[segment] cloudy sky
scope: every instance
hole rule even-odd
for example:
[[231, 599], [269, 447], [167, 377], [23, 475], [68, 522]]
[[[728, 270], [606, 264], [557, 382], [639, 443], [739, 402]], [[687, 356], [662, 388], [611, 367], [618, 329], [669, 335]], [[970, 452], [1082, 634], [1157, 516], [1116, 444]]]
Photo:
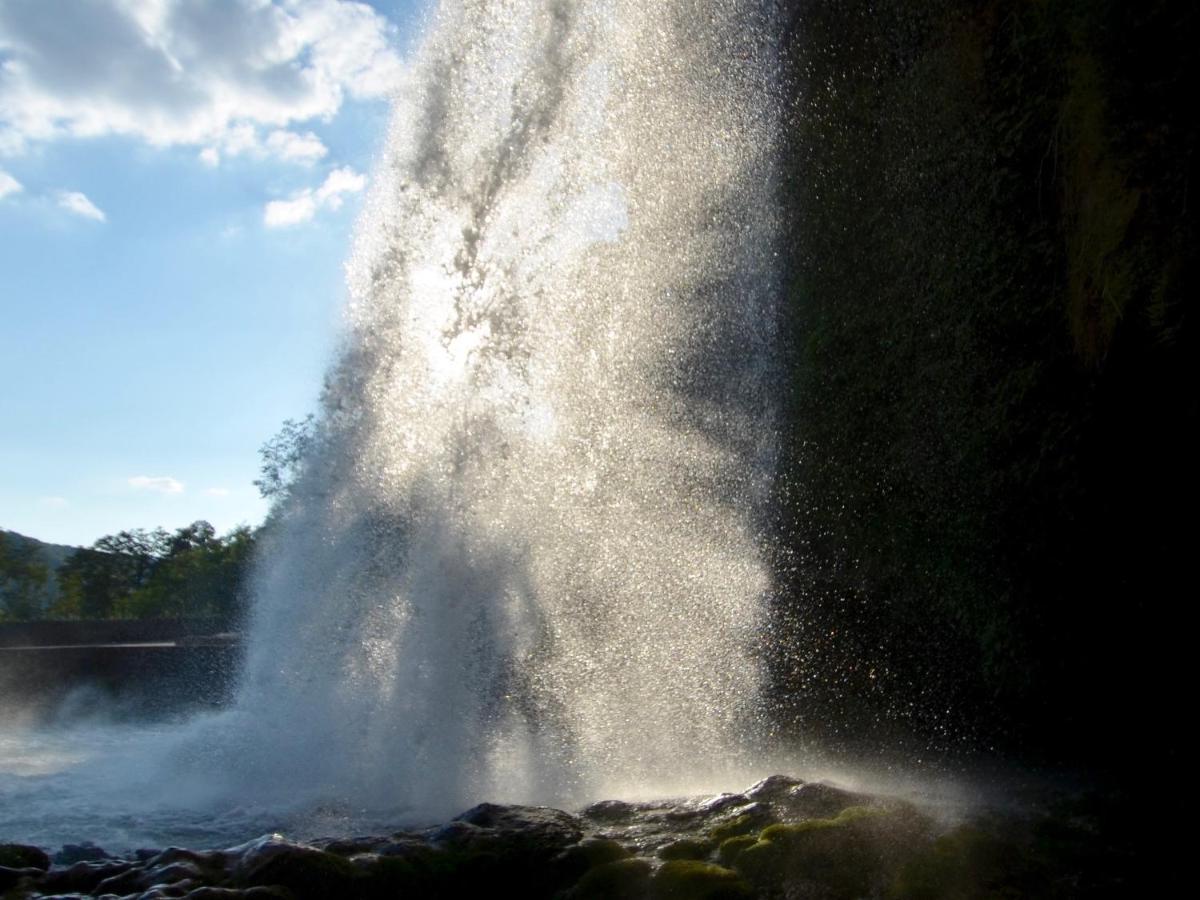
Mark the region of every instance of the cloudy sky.
[[266, 508], [257, 495], [258, 448], [288, 419], [311, 412], [337, 335], [344, 292], [342, 273], [356, 214], [386, 126], [389, 94], [418, 35], [427, 0], [0, 0], [0, 469], [0, 526], [54, 542], [84, 544], [126, 527], [176, 527], [204, 517], [220, 530], [260, 520]]

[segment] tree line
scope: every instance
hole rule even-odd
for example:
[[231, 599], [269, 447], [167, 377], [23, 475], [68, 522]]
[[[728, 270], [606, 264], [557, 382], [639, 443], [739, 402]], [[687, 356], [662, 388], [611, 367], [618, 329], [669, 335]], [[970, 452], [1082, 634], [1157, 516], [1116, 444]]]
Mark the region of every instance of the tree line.
[[129, 619], [210, 617], [232, 622], [240, 616], [244, 602], [244, 582], [255, 544], [255, 532], [244, 525], [220, 536], [208, 521], [200, 520], [171, 532], [161, 528], [126, 530], [99, 538], [89, 547], [77, 548], [55, 571], [40, 558], [37, 543], [0, 534], [0, 621], [25, 621], [39, 619]]
[[45, 620], [181, 618], [206, 617], [235, 623], [241, 616], [248, 601], [248, 576], [259, 534], [279, 519], [316, 439], [316, 420], [311, 414], [302, 420], [286, 420], [279, 431], [261, 447], [261, 476], [253, 483], [271, 504], [266, 522], [257, 528], [242, 526], [220, 536], [208, 521], [199, 520], [171, 532], [162, 528], [124, 530], [68, 552], [64, 560], [59, 554], [67, 549], [0, 530], [0, 622]]

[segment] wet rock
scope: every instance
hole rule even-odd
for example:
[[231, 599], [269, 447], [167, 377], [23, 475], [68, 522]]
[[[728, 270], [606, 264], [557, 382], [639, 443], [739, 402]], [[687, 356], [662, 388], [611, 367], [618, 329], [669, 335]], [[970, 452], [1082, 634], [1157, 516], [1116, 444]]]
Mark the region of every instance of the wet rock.
[[734, 807], [741, 807], [747, 805], [750, 801], [746, 795], [735, 793], [722, 793], [699, 803], [697, 809], [700, 813], [706, 815], [719, 813]]
[[787, 795], [796, 788], [802, 785], [802, 781], [788, 776], [776, 774], [763, 779], [756, 783], [744, 792], [746, 797], [752, 800], [770, 802], [779, 800]]
[[308, 845], [289, 841], [278, 835], [270, 835], [224, 852], [237, 858], [232, 871], [233, 887], [283, 887], [301, 900], [355, 895], [350, 885], [356, 874], [354, 867], [344, 858]]
[[[137, 896], [137, 900], [176, 900], [186, 896], [194, 890], [204, 886], [196, 881], [188, 879], [168, 885], [154, 885]], [[129, 895], [125, 895], [127, 900]]]
[[428, 842], [420, 838], [408, 836], [394, 837], [379, 848], [377, 852], [379, 856], [396, 857], [402, 857], [426, 853], [431, 849]]
[[261, 838], [227, 851], [196, 851], [185, 848], [171, 847], [158, 851], [145, 861], [146, 867], [152, 869], [164, 867], [179, 863], [189, 863], [208, 871], [224, 871], [228, 866], [232, 858], [240, 858], [249, 848], [257, 846]]
[[65, 844], [54, 856], [52, 862], [56, 865], [69, 866], [80, 861], [95, 861], [115, 858], [108, 853], [91, 842], [86, 841], [80, 844]]
[[313, 843], [317, 848], [336, 855], [350, 857], [366, 853], [377, 853], [392, 842], [387, 837], [377, 836], [375, 837], [358, 837], [320, 841]]
[[100, 893], [116, 894], [121, 896], [145, 891], [156, 883], [148, 879], [146, 870], [132, 867], [116, 875], [106, 878], [97, 884], [96, 891]]
[[483, 803], [456, 817], [455, 821], [468, 823], [483, 828], [538, 837], [546, 840], [572, 843], [581, 839], [583, 833], [581, 823], [577, 817], [561, 810], [549, 808]]
[[0, 844], [0, 867], [14, 869], [35, 868], [44, 871], [50, 869], [51, 861], [49, 855], [39, 848], [34, 846], [18, 844]]
[[481, 804], [464, 813], [431, 837], [432, 842], [454, 850], [489, 854], [523, 865], [534, 865], [547, 861], [567, 847], [580, 841], [584, 835], [582, 824], [576, 816], [551, 808]]
[[41, 878], [45, 874], [42, 869], [35, 867], [26, 867], [16, 868], [5, 866], [0, 866], [0, 892], [8, 891], [27, 879], [31, 882]]
[[579, 814], [584, 818], [592, 821], [609, 824], [617, 824], [627, 822], [635, 816], [639, 810], [638, 806], [630, 803], [618, 800], [607, 800], [594, 803], [584, 808]]
[[468, 822], [453, 821], [447, 824], [435, 827], [427, 833], [429, 843], [436, 845], [451, 846], [465, 846], [475, 837], [480, 834], [481, 829], [473, 824]]
[[121, 875], [135, 867], [135, 863], [115, 860], [107, 860], [102, 862], [80, 861], [64, 868], [55, 868], [46, 873], [39, 886], [39, 890], [47, 894], [78, 893], [91, 893], [105, 880]]
[[184, 896], [185, 900], [294, 900], [285, 890], [274, 887], [255, 887], [244, 889], [221, 887], [203, 886], [187, 892]]
[[776, 799], [776, 803], [784, 810], [786, 816], [797, 818], [830, 818], [836, 816], [849, 807], [868, 805], [874, 801], [870, 796], [836, 787], [823, 782], [810, 782], [797, 785]]

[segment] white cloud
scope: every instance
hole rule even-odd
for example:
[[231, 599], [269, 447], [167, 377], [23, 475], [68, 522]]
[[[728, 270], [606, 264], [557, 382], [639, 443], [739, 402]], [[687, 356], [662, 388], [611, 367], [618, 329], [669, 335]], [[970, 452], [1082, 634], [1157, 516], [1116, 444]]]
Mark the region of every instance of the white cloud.
[[207, 166], [212, 167], [218, 166], [220, 162], [220, 153], [215, 147], [205, 147], [198, 155], [199, 160]]
[[277, 200], [268, 202], [264, 209], [264, 223], [268, 228], [288, 227], [312, 220], [316, 211], [316, 205], [310, 189], [290, 200]]
[[318, 204], [338, 210], [342, 203], [342, 195], [362, 191], [366, 184], [366, 177], [349, 167], [342, 167], [331, 172], [324, 182], [316, 191], [316, 199]]
[[265, 205], [263, 220], [265, 225], [270, 228], [289, 227], [309, 221], [314, 217], [319, 209], [326, 208], [335, 210], [341, 207], [345, 195], [362, 191], [366, 184], [366, 177], [349, 167], [342, 167], [332, 171], [317, 189], [307, 188], [292, 195], [290, 199], [270, 201]]
[[23, 190], [21, 183], [8, 173], [0, 169], [0, 199]]
[[173, 477], [165, 476], [143, 476], [130, 477], [126, 482], [135, 489], [144, 490], [164, 494], [179, 494], [184, 492], [185, 485]]
[[65, 137], [127, 135], [157, 146], [188, 145], [230, 154], [252, 150], [306, 163], [323, 156], [324, 146], [310, 133], [300, 134], [287, 130], [295, 123], [332, 118], [347, 99], [384, 98], [398, 82], [402, 66], [394, 48], [395, 26], [365, 3], [340, 0], [234, 0], [218, 4], [155, 0], [6, 0], [0, 4], [0, 152], [18, 153], [30, 144]]
[[269, 135], [266, 141], [266, 147], [275, 155], [284, 160], [293, 161], [310, 164], [324, 157], [329, 151], [316, 135], [311, 132], [300, 134], [283, 130], [276, 130]]
[[39, 501], [42, 506], [53, 509], [63, 509], [70, 505], [68, 499], [58, 496], [41, 497]]
[[56, 196], [59, 207], [75, 215], [101, 222], [106, 222], [106, 214], [100, 209], [82, 192], [74, 191], [59, 191]]
[[204, 493], [208, 496], [221, 498], [229, 496], [231, 492], [228, 488], [220, 487], [212, 487], [205, 489]]

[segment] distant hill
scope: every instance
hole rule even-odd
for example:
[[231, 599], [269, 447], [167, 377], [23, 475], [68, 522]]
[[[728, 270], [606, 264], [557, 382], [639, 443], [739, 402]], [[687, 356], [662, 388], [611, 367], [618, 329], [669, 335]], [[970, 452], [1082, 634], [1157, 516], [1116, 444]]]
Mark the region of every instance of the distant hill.
[[[45, 542], [14, 531], [0, 529], [0, 544], [7, 545], [11, 551], [24, 551], [31, 548], [34, 560], [46, 567], [50, 576], [46, 586], [46, 599], [48, 603], [53, 603], [59, 595], [59, 590], [56, 575], [59, 568], [79, 547]], [[6, 588], [0, 580], [0, 596]]]
[[6, 539], [14, 541], [18, 545], [32, 545], [37, 548], [40, 561], [52, 570], [57, 569], [66, 559], [70, 555], [81, 548], [77, 546], [49, 543], [12, 531], [0, 528], [0, 535], [4, 535]]

